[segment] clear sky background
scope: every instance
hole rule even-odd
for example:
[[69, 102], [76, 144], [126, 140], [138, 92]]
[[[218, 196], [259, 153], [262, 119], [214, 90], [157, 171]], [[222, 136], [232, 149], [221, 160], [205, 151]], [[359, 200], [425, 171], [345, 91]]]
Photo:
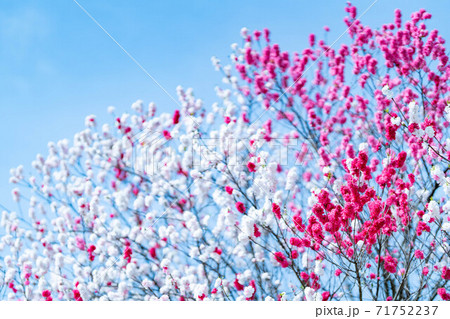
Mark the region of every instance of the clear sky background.
[[[64, 138], [72, 138], [73, 134], [84, 128], [85, 115], [96, 114], [101, 121], [110, 121], [106, 107], [113, 104], [120, 113], [130, 110], [131, 104], [138, 99], [156, 102], [159, 111], [173, 111], [176, 105], [72, 0], [0, 0], [0, 203], [14, 210], [10, 195], [12, 187], [8, 182], [10, 168], [22, 164], [30, 171], [32, 161], [38, 153], [46, 154], [46, 143]], [[133, 56], [174, 97], [176, 86], [193, 87], [196, 95], [204, 100], [207, 107], [215, 101], [214, 87], [221, 84], [221, 77], [211, 65], [210, 58], [214, 55], [226, 61], [231, 43], [240, 41], [239, 30], [244, 26], [252, 30], [266, 27], [272, 30], [271, 41], [280, 44], [282, 50], [302, 50], [307, 44], [309, 33], [324, 34], [322, 26], [329, 25], [328, 43], [333, 43], [346, 28], [343, 22], [345, 1], [331, 0], [281, 0], [277, 1], [207, 0], [200, 1], [178, 0], [169, 1], [137, 0], [76, 0]], [[450, 0], [379, 0], [362, 18], [362, 22], [374, 26], [393, 21], [394, 8], [401, 8], [405, 17], [422, 7], [434, 15], [428, 26], [438, 28], [446, 39], [450, 39], [449, 21]], [[375, 0], [356, 0], [359, 15], [366, 10]]]

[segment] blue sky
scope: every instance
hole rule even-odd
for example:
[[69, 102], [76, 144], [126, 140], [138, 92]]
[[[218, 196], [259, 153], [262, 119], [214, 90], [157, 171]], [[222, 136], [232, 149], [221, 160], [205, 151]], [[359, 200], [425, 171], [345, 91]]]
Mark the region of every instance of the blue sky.
[[[105, 109], [112, 104], [121, 112], [128, 111], [132, 103], [138, 99], [156, 102], [159, 111], [173, 111], [175, 104], [96, 24], [71, 0], [0, 0], [0, 106], [1, 114], [0, 137], [0, 203], [14, 210], [15, 206], [10, 199], [9, 169], [22, 163], [29, 172], [31, 162], [37, 153], [46, 153], [47, 142], [72, 137], [74, 133], [82, 129], [85, 115], [95, 114], [103, 121], [110, 120]], [[155, 79], [175, 97], [175, 86], [193, 87], [196, 94], [209, 106], [215, 101], [214, 87], [221, 84], [221, 76], [211, 67], [210, 57], [215, 55], [225, 61], [231, 43], [240, 41], [239, 32], [243, 25], [251, 29], [268, 27], [272, 32], [272, 41], [280, 44], [283, 50], [301, 50], [306, 46], [309, 33], [323, 34], [323, 26], [328, 25], [332, 29], [327, 38], [330, 44], [346, 29], [343, 21], [345, 1], [318, 0], [312, 1], [205, 1], [77, 0], [131, 54], [132, 54]], [[448, 16], [450, 5], [449, 1], [401, 0], [379, 0], [361, 19], [374, 27], [393, 20], [393, 9], [401, 8], [405, 16], [423, 7], [434, 15], [429, 25], [440, 30], [446, 39], [450, 39]], [[373, 0], [354, 1], [360, 14], [372, 4]]]

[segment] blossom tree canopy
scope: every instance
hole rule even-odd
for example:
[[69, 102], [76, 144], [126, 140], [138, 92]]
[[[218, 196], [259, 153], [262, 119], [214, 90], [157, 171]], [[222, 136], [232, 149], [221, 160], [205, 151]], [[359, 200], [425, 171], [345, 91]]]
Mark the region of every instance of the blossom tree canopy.
[[213, 57], [213, 65], [222, 73], [224, 85], [215, 89], [220, 101], [207, 108], [191, 89], [176, 88], [180, 106], [173, 114], [157, 113], [153, 102], [146, 108], [141, 100], [134, 103], [130, 114], [117, 115], [111, 106], [112, 124], [101, 125], [93, 115], [86, 118], [86, 128], [69, 140], [48, 143], [48, 156], [37, 155], [31, 176], [21, 166], [11, 170], [10, 182], [16, 185], [12, 192], [17, 208], [2, 213], [0, 227], [0, 298], [12, 300], [396, 300], [449, 300], [450, 260], [449, 234], [450, 230], [450, 133], [449, 63], [444, 40], [437, 30], [428, 30], [425, 23], [432, 15], [423, 10], [413, 13], [410, 19], [404, 22], [400, 10], [395, 11], [394, 21], [375, 30], [358, 20], [356, 8], [348, 3], [344, 20], [348, 35], [342, 44], [331, 45], [311, 34], [309, 47], [299, 52], [284, 52], [267, 31], [241, 29], [242, 44], [233, 44], [229, 66]]

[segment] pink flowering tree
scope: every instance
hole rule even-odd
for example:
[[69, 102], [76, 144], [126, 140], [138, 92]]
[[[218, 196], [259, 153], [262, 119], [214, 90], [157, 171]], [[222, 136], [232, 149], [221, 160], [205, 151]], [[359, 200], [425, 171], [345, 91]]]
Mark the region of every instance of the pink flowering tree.
[[394, 21], [374, 30], [358, 21], [356, 8], [349, 4], [346, 9], [347, 39], [335, 46], [310, 35], [310, 46], [300, 52], [288, 53], [272, 42], [268, 30], [251, 32], [242, 28], [242, 43], [232, 45], [230, 66], [213, 57], [213, 64], [223, 74], [224, 86], [216, 89], [219, 102], [208, 108], [188, 90], [177, 89], [180, 106], [173, 114], [158, 114], [153, 103], [146, 108], [140, 100], [133, 104], [131, 114], [113, 115], [113, 123], [101, 126], [93, 115], [86, 118], [86, 128], [69, 140], [50, 143], [47, 157], [39, 155], [33, 163], [34, 174], [28, 175], [21, 166], [12, 170], [13, 196], [18, 205], [15, 210], [2, 212], [0, 251], [0, 298], [15, 300], [399, 300], [449, 300], [450, 260], [449, 256], [450, 208], [450, 146], [449, 65], [443, 39], [436, 30], [428, 30], [425, 22], [432, 16], [423, 9], [413, 15], [405, 22], [397, 9]]

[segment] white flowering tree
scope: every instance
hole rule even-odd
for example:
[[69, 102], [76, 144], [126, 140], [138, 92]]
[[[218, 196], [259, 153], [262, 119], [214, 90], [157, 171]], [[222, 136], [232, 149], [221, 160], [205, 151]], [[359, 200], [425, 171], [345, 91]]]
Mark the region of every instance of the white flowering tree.
[[48, 156], [37, 155], [30, 175], [21, 166], [11, 171], [11, 183], [17, 184], [12, 193], [18, 208], [2, 212], [0, 252], [0, 298], [14, 300], [417, 300], [450, 299], [446, 289], [450, 278], [449, 251], [449, 187], [448, 80], [450, 70], [443, 40], [436, 31], [428, 31], [424, 23], [431, 16], [423, 10], [413, 14], [411, 20], [402, 25], [400, 10], [395, 12], [395, 21], [376, 31], [356, 20], [356, 8], [348, 5], [347, 10], [348, 43], [334, 48], [310, 35], [310, 47], [298, 53], [281, 52], [279, 46], [270, 42], [268, 30], [251, 32], [244, 28], [242, 45], [232, 45], [231, 65], [224, 66], [215, 57], [212, 64], [223, 73], [224, 88], [217, 88], [218, 103], [207, 107], [188, 90], [177, 89], [180, 106], [173, 114], [157, 113], [153, 102], [146, 108], [141, 100], [134, 103], [130, 114], [117, 115], [111, 106], [112, 124], [99, 125], [94, 115], [86, 118], [86, 128], [69, 140], [48, 144]]

